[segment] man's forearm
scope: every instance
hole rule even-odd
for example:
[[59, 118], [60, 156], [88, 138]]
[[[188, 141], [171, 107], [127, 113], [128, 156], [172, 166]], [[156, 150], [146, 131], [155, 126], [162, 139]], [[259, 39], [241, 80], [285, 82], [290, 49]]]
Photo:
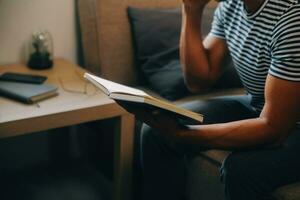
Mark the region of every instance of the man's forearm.
[[278, 132], [274, 127], [269, 126], [268, 122], [263, 118], [254, 118], [256, 119], [251, 119], [233, 122], [228, 123], [208, 125], [194, 126], [189, 127], [189, 129], [181, 131], [179, 134], [178, 139], [185, 143], [192, 145], [201, 146], [206, 148], [231, 150], [236, 149], [244, 148], [248, 148], [265, 145], [273, 145], [279, 143], [283, 139], [282, 136], [287, 134]]
[[186, 80], [188, 85], [195, 85], [193, 84], [201, 85], [206, 84], [209, 79], [210, 74], [210, 70], [208, 57], [206, 51], [204, 47], [203, 42], [201, 31], [201, 22], [203, 9], [199, 9], [198, 12], [192, 11], [187, 11], [183, 6], [183, 16], [182, 29], [180, 43], [180, 51], [181, 61], [183, 65], [183, 69]]

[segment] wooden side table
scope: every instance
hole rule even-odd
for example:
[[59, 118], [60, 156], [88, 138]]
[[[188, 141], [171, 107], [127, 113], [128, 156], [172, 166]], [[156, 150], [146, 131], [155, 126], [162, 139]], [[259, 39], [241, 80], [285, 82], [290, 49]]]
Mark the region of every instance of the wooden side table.
[[[7, 71], [41, 75], [49, 77], [46, 82], [58, 87], [59, 95], [39, 102], [39, 106], [35, 105], [26, 105], [0, 96], [0, 138], [14, 137], [39, 131], [74, 125], [86, 122], [111, 118], [117, 118], [114, 130], [115, 137], [114, 162], [114, 200], [131, 200], [132, 194], [132, 167], [133, 151], [134, 129], [134, 117], [119, 106], [99, 91], [95, 91], [90, 94], [83, 94], [86, 83], [83, 77], [85, 70], [63, 59], [55, 59], [53, 68], [39, 71], [30, 69], [22, 65], [14, 65], [0, 66], [0, 74]], [[70, 90], [79, 92], [67, 92]]]

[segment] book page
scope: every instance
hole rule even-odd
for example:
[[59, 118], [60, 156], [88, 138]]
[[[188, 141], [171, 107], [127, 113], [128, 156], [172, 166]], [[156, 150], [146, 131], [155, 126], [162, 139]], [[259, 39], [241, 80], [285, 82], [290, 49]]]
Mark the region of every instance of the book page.
[[129, 94], [132, 95], [137, 96], [148, 97], [149, 95], [143, 91], [141, 90], [130, 87], [120, 84], [104, 79], [101, 78], [87, 73], [85, 73], [85, 77], [88, 78], [90, 78], [97, 82], [97, 83], [101, 85], [109, 91], [109, 93]]

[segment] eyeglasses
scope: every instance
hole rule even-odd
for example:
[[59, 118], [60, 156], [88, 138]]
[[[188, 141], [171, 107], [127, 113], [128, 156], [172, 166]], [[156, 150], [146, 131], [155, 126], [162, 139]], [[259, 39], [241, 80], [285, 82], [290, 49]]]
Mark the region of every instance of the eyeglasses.
[[[83, 78], [82, 74], [79, 72], [75, 70], [74, 72], [82, 82], [83, 83], [81, 91], [80, 89], [73, 89], [66, 87], [66, 86], [62, 78], [60, 77], [58, 77], [58, 80], [61, 88], [66, 92], [78, 94], [83, 94], [88, 96], [92, 96], [96, 94], [100, 91], [99, 89], [89, 82]], [[34, 105], [38, 108], [40, 108], [41, 107], [39, 103], [37, 102], [35, 102]]]
[[67, 88], [64, 83], [62, 78], [60, 77], [58, 77], [59, 82], [62, 89], [66, 92], [72, 93], [83, 94], [90, 96], [92, 96], [96, 94], [99, 90], [98, 88], [97, 88], [92, 84], [83, 78], [81, 74], [77, 71], [75, 71], [75, 73], [78, 77], [83, 83], [83, 87], [80, 91], [80, 89], [75, 89]]

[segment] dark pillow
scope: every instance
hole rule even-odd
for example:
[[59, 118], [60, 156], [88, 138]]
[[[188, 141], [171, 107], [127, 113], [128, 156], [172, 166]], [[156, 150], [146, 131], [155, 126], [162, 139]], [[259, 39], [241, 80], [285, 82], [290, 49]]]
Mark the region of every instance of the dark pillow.
[[144, 64], [150, 57], [155, 55], [174, 47], [178, 47], [180, 35], [181, 25], [181, 13], [179, 8], [173, 9], [145, 9], [128, 7], [128, 15], [132, 26], [133, 40], [136, 54], [135, 54], [138, 64]]
[[[142, 84], [147, 84], [152, 89], [157, 92], [162, 96], [170, 100], [175, 100], [188, 94], [189, 94], [187, 87], [185, 86], [182, 72], [179, 60], [179, 44], [181, 25], [181, 8], [165, 9], [149, 9], [128, 7], [128, 14], [132, 29], [134, 48], [135, 46], [135, 60], [139, 70]], [[235, 70], [232, 67], [223, 74], [227, 77], [222, 76], [220, 80], [224, 80], [227, 82], [217, 83], [216, 87], [224, 88], [227, 86], [232, 87], [230, 80], [237, 77]], [[205, 20], [202, 25], [202, 29], [204, 34], [208, 33], [210, 29], [211, 20]], [[205, 9], [204, 17], [212, 19], [213, 14], [213, 9]], [[239, 81], [237, 86], [241, 86]], [[237, 84], [234, 81], [234, 86]]]
[[185, 96], [189, 94], [189, 92], [184, 82], [182, 71], [179, 59], [178, 60], [179, 55], [179, 51], [178, 47], [175, 47], [161, 52], [149, 57], [145, 63], [141, 67], [141, 68], [146, 77], [147, 81], [148, 81], [151, 88], [165, 98], [171, 100], [175, 100], [181, 97]]

